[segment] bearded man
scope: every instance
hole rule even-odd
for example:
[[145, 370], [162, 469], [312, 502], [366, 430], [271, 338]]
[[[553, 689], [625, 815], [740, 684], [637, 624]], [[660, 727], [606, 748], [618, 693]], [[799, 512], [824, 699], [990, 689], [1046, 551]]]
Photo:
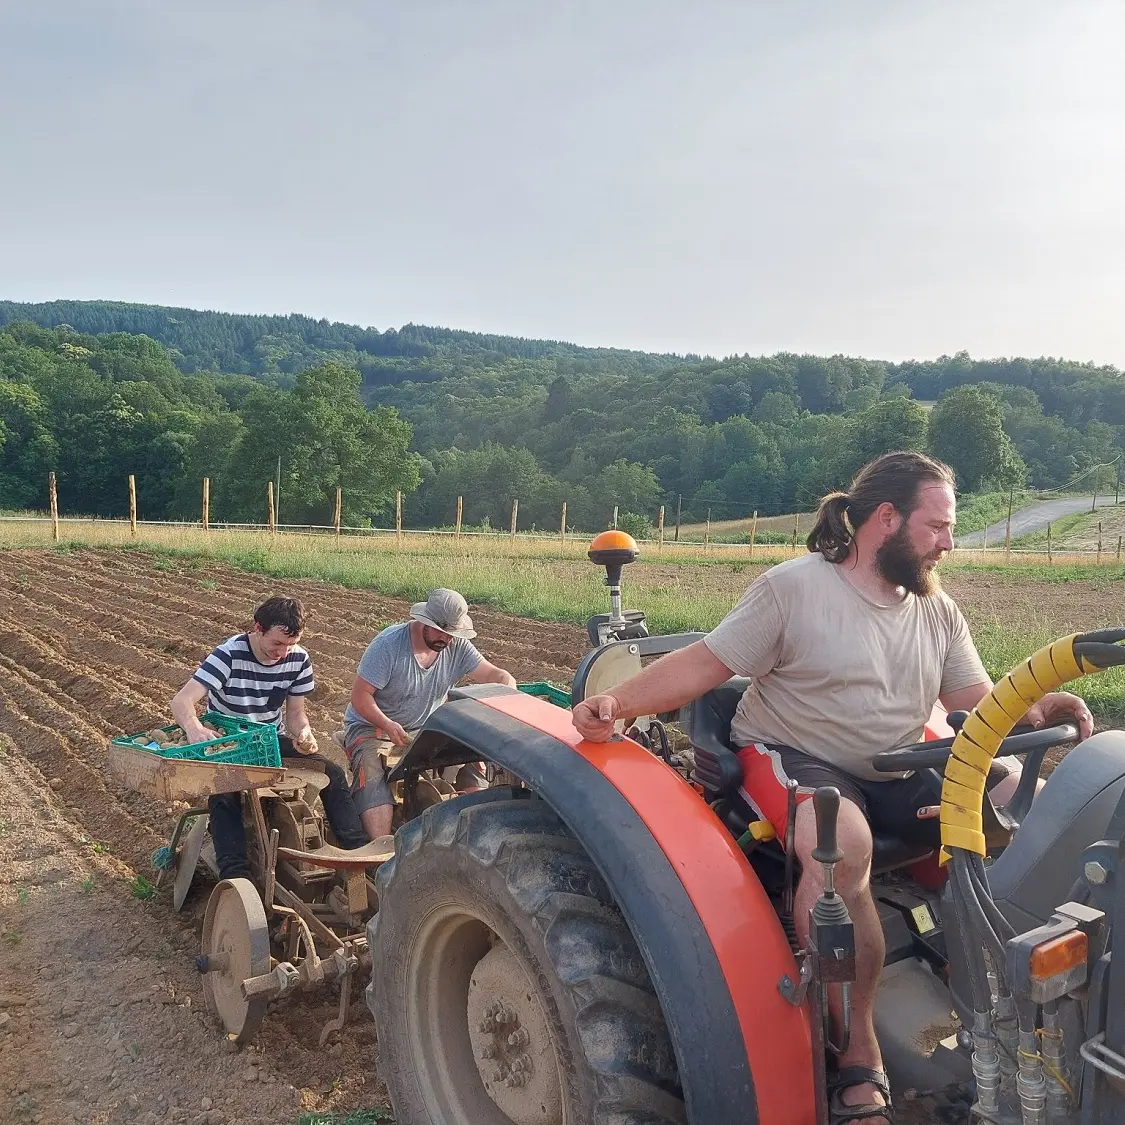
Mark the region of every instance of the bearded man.
[[[342, 741], [352, 772], [352, 793], [364, 829], [372, 841], [391, 832], [394, 801], [386, 780], [388, 766], [397, 762], [432, 712], [445, 701], [448, 691], [463, 678], [475, 683], [499, 683], [514, 688], [518, 685], [509, 672], [488, 662], [471, 642], [476, 633], [463, 595], [445, 588], [432, 591], [426, 601], [413, 604], [408, 621], [387, 627], [372, 640], [360, 661], [345, 716]], [[457, 789], [477, 787], [473, 778], [466, 778]]]
[[[869, 885], [873, 829], [909, 839], [929, 832], [937, 845], [938, 823], [925, 817], [933, 797], [919, 777], [878, 774], [871, 766], [876, 753], [919, 741], [936, 701], [948, 710], [973, 709], [993, 688], [959, 608], [940, 586], [935, 567], [953, 547], [956, 504], [952, 469], [920, 453], [896, 451], [864, 465], [848, 490], [824, 497], [807, 543], [810, 554], [769, 569], [754, 581], [729, 615], [703, 640], [660, 659], [608, 693], [587, 699], [573, 710], [574, 725], [585, 738], [601, 742], [612, 736], [614, 719], [673, 711], [737, 674], [752, 678], [732, 723], [731, 739], [740, 749], [745, 781], [742, 796], [753, 793], [756, 812], [771, 821], [784, 841], [788, 779], [798, 781], [795, 852], [802, 869], [793, 911], [801, 945], [807, 941], [808, 913], [824, 885], [820, 865], [810, 860], [817, 836], [810, 797], [818, 786], [833, 785], [842, 793], [837, 837], [845, 858], [836, 867], [835, 880], [854, 921], [857, 952], [850, 1045], [840, 1057], [832, 1111], [849, 1119], [890, 1122], [890, 1097], [874, 1029], [874, 998], [885, 955], [884, 938]], [[1077, 718], [1083, 739], [1092, 733], [1092, 718], [1081, 698], [1053, 692], [1028, 712], [1027, 721], [1036, 726]], [[988, 785], [999, 805], [1014, 791], [1020, 765], [1008, 758], [995, 763]]]

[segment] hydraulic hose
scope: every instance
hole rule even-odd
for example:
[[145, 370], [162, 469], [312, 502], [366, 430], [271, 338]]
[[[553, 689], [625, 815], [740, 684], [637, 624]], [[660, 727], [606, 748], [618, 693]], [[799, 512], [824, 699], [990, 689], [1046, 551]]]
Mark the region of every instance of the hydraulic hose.
[[[964, 910], [968, 924], [966, 930], [978, 938], [981, 946], [987, 948], [997, 966], [1002, 968], [1004, 961], [1004, 945], [983, 907], [973, 882], [965, 856], [961, 854], [955, 854], [950, 869], [955, 899], [959, 901]], [[983, 981], [984, 995], [990, 999], [987, 983], [986, 969], [976, 950], [971, 948], [968, 958], [974, 963], [978, 974]]]
[[1027, 710], [1064, 683], [1111, 666], [1125, 664], [1125, 649], [1117, 643], [1125, 639], [1125, 629], [1070, 635], [1044, 647], [1003, 677], [967, 718], [954, 739], [944, 777], [940, 818], [943, 863], [948, 861], [952, 849], [960, 848], [983, 857], [987, 853], [983, 828], [982, 809], [989, 768], [1001, 744]]
[[969, 861], [967, 868], [970, 880], [976, 892], [977, 898], [994, 931], [1003, 943], [1016, 935], [1016, 930], [995, 904], [988, 883], [986, 870], [980, 857], [973, 853], [966, 853]]

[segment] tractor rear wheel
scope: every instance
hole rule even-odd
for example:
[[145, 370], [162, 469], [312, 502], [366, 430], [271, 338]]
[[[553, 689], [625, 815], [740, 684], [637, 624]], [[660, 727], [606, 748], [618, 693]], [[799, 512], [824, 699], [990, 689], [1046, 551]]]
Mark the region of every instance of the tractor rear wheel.
[[380, 907], [369, 928], [373, 975], [368, 997], [377, 1025], [380, 1065], [399, 1125], [682, 1125], [686, 1118], [670, 1036], [639, 950], [593, 862], [552, 811], [538, 799], [517, 798], [511, 790], [493, 789], [435, 806], [397, 832], [395, 858], [381, 867], [376, 878]]

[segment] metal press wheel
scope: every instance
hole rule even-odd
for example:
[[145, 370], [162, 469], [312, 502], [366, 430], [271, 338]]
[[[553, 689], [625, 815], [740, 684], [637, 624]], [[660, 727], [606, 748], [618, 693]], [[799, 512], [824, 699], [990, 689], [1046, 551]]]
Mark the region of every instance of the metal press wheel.
[[175, 862], [175, 875], [173, 887], [173, 903], [175, 911], [179, 912], [182, 908], [192, 885], [206, 834], [209, 818], [205, 813], [195, 817], [191, 827], [188, 831]]
[[245, 999], [240, 987], [244, 980], [269, 973], [271, 965], [269, 935], [265, 912], [257, 890], [248, 879], [237, 878], [220, 882], [209, 897], [203, 925], [201, 968], [203, 972], [203, 988], [208, 1009], [220, 1019], [229, 1038], [238, 1043], [246, 1042], [256, 1033], [265, 1015], [268, 1001], [264, 994]]

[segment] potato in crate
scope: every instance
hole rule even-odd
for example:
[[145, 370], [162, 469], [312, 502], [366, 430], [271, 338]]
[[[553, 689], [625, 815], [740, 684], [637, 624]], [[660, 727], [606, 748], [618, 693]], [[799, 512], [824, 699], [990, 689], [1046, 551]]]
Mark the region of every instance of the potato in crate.
[[176, 724], [150, 730], [136, 735], [112, 740], [113, 744], [146, 750], [167, 758], [225, 764], [281, 768], [281, 757], [276, 728], [271, 725], [255, 723], [214, 712], [207, 712], [201, 719], [204, 725], [221, 732], [220, 737], [197, 743], [187, 743], [182, 729]]

